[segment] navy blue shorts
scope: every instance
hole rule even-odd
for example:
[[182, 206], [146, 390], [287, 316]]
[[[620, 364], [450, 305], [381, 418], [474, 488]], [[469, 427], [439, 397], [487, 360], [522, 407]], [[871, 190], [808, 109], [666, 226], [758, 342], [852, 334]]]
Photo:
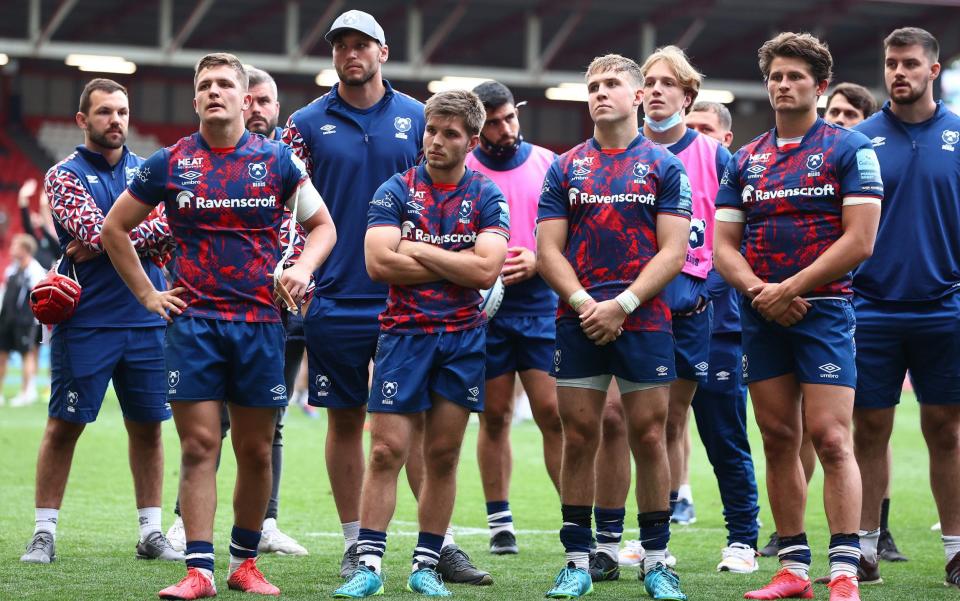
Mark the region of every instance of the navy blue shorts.
[[713, 323], [713, 306], [708, 300], [709, 296], [705, 280], [697, 278], [681, 273], [666, 286], [663, 293], [664, 298], [671, 310], [675, 345], [675, 358], [677, 377], [687, 380], [706, 383], [709, 371], [709, 349]]
[[51, 395], [49, 409], [49, 416], [76, 423], [89, 423], [95, 421], [111, 378], [125, 419], [137, 422], [158, 422], [171, 418], [171, 412], [166, 396], [166, 381], [164, 365], [164, 327], [130, 328], [75, 328], [58, 326], [54, 329], [51, 341]]
[[385, 308], [385, 300], [338, 300], [320, 297], [315, 297], [311, 303], [304, 324], [308, 362], [309, 405], [331, 408], [352, 408], [364, 406], [368, 399], [369, 364], [375, 355], [379, 333], [379, 315]]
[[887, 303], [858, 298], [854, 301], [857, 323], [856, 331], [858, 383], [855, 404], [856, 408], [888, 408], [898, 404], [905, 374], [908, 369], [918, 402], [935, 405], [960, 403], [960, 293], [956, 293], [931, 302]]
[[676, 379], [673, 336], [666, 332], [624, 331], [615, 341], [600, 347], [587, 337], [577, 319], [559, 319], [557, 323], [557, 338], [551, 375], [560, 379], [570, 379], [609, 375], [637, 383], [667, 384]]
[[166, 355], [168, 398], [171, 402], [186, 401], [222, 400], [246, 407], [284, 407], [288, 404], [284, 376], [284, 329], [281, 323], [239, 322], [180, 316], [167, 328], [165, 349]]
[[402, 413], [416, 413], [426, 411], [432, 407], [431, 392], [474, 412], [482, 412], [484, 404], [485, 362], [485, 346], [486, 332], [484, 326], [461, 331], [430, 334], [412, 334], [404, 335], [381, 333], [377, 347], [373, 379], [368, 406], [369, 412]]
[[487, 327], [486, 360], [486, 368], [487, 380], [509, 373], [535, 369], [548, 372], [551, 368], [555, 342], [556, 327], [554, 314], [538, 316], [497, 316], [489, 321]]
[[743, 334], [743, 355], [742, 364], [744, 380], [750, 383], [794, 373], [801, 383], [837, 385], [855, 388], [857, 380], [854, 337], [857, 323], [851, 302], [844, 299], [827, 299], [811, 301], [811, 307], [801, 321], [789, 328], [765, 320], [745, 298], [741, 303], [741, 315]]

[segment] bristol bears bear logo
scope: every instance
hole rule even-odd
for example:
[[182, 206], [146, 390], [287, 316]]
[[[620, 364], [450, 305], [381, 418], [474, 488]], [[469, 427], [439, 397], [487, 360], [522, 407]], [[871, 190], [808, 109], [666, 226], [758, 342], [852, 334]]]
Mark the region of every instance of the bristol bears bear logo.
[[960, 141], [960, 132], [956, 131], [949, 130], [945, 130], [942, 134], [942, 139], [945, 144], [953, 145]]
[[258, 181], [262, 181], [266, 177], [267, 173], [266, 166], [264, 162], [259, 162], [255, 163], [248, 164], [248, 171], [250, 176], [254, 179]]
[[823, 153], [817, 153], [807, 157], [806, 166], [811, 171], [816, 171], [822, 167], [824, 160]]
[[176, 387], [180, 380], [180, 374], [179, 370], [175, 371], [168, 371], [168, 383], [170, 387]]
[[395, 117], [394, 125], [397, 131], [403, 133], [407, 132], [411, 129], [412, 125], [412, 119], [408, 117]]
[[706, 227], [705, 220], [694, 218], [692, 220], [691, 218], [689, 241], [690, 248], [698, 248], [703, 246], [705, 242], [705, 231]]
[[382, 386], [382, 393], [385, 398], [393, 398], [397, 394], [398, 390], [398, 383], [391, 381], [385, 381]]
[[633, 171], [633, 175], [639, 179], [643, 179], [649, 172], [649, 167], [646, 163], [638, 162], [634, 166]]

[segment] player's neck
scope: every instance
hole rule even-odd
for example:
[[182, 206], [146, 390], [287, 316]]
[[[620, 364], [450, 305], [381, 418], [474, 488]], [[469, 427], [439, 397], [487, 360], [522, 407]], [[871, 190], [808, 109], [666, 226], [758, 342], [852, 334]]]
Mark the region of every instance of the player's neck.
[[813, 110], [800, 112], [798, 111], [787, 111], [777, 112], [775, 118], [778, 138], [802, 138], [814, 125], [818, 117], [815, 107]]
[[427, 162], [426, 170], [431, 180], [434, 184], [441, 184], [454, 185], [458, 184], [463, 177], [465, 172], [465, 164], [462, 162], [457, 165], [449, 169], [440, 169], [433, 167]]
[[124, 147], [116, 148], [110, 148], [101, 146], [93, 142], [88, 137], [83, 144], [90, 151], [100, 154], [111, 167], [115, 166], [122, 158]]
[[602, 149], [622, 149], [627, 148], [632, 141], [638, 136], [638, 120], [635, 118], [611, 123], [595, 123], [594, 137]]
[[686, 133], [687, 129], [685, 124], [682, 122], [663, 132], [655, 132], [645, 124], [643, 128], [643, 133], [645, 137], [658, 144], [665, 145], [670, 145], [675, 143], [682, 139]]
[[242, 119], [229, 122], [218, 122], [210, 123], [201, 121], [199, 132], [210, 148], [231, 148], [236, 146], [246, 130]]
[[387, 90], [379, 73], [362, 85], [358, 86], [345, 85], [341, 80], [337, 90], [338, 94], [343, 101], [354, 108], [362, 110], [368, 109], [378, 103], [384, 96]]
[[937, 105], [932, 96], [933, 95], [925, 96], [910, 104], [898, 104], [894, 102], [890, 102], [890, 109], [899, 120], [908, 123], [921, 123], [931, 118], [936, 113]]

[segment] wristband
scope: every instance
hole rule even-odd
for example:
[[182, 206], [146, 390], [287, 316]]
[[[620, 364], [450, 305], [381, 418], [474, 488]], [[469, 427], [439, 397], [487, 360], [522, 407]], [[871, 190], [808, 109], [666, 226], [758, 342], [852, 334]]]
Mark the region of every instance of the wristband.
[[568, 303], [575, 312], [584, 304], [588, 301], [593, 300], [592, 298], [586, 290], [582, 288], [571, 294], [568, 300]]
[[631, 290], [626, 290], [619, 294], [615, 299], [625, 313], [629, 315], [641, 304], [639, 299]]

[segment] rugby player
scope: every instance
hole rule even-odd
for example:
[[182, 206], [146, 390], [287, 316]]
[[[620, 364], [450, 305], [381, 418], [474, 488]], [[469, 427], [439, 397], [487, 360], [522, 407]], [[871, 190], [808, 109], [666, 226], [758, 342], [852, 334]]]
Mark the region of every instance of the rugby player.
[[333, 592], [335, 597], [356, 598], [383, 594], [382, 560], [386, 547], [387, 528], [395, 510], [397, 477], [409, 454], [420, 450], [412, 432], [422, 428], [424, 475], [418, 498], [419, 533], [407, 589], [429, 596], [450, 596], [437, 569], [456, 494], [456, 471], [464, 432], [471, 413], [483, 411], [486, 319], [479, 309], [480, 289], [491, 287], [502, 270], [509, 237], [509, 211], [500, 190], [485, 176], [464, 166], [465, 157], [476, 147], [486, 114], [478, 97], [470, 91], [448, 91], [433, 96], [425, 106], [426, 125], [423, 140], [427, 163], [396, 174], [381, 185], [371, 201], [364, 252], [370, 278], [390, 284], [387, 307], [380, 317], [381, 329], [368, 408], [371, 413], [371, 451], [360, 504], [359, 564], [346, 583]]
[[[271, 452], [278, 409], [288, 403], [283, 377], [284, 333], [274, 295], [281, 286], [295, 303], [303, 299], [312, 272], [330, 252], [337, 235], [323, 201], [311, 183], [303, 165], [286, 145], [246, 131], [242, 112], [251, 102], [246, 71], [236, 56], [218, 52], [203, 57], [196, 65], [194, 107], [200, 118], [199, 132], [153, 154], [105, 218], [104, 246], [127, 285], [145, 308], [169, 321], [165, 344], [168, 391], [181, 443], [180, 495], [186, 538], [187, 575], [178, 583], [159, 591], [162, 599], [192, 599], [215, 596], [213, 527], [216, 504], [216, 468], [220, 447], [220, 404], [227, 402], [237, 469], [228, 588], [252, 593], [280, 595], [255, 565], [271, 484]], [[158, 204], [164, 204], [178, 249], [172, 267], [176, 288], [162, 293], [147, 279], [126, 235]], [[309, 233], [301, 256], [294, 266], [273, 275], [281, 257], [280, 228], [285, 204]]]
[[538, 264], [541, 275], [559, 295], [556, 348], [552, 373], [557, 379], [558, 402], [564, 437], [561, 476], [562, 527], [559, 535], [566, 551], [566, 563], [546, 596], [554, 598], [576, 598], [593, 591], [588, 561], [591, 541], [591, 512], [595, 494], [594, 466], [601, 435], [601, 418], [610, 381], [616, 375], [637, 471], [637, 497], [640, 537], [647, 552], [643, 569], [646, 591], [656, 599], [687, 599], [680, 589], [678, 577], [664, 564], [670, 528], [669, 496], [670, 470], [664, 442], [670, 382], [676, 378], [670, 312], [661, 291], [683, 268], [690, 228], [690, 186], [679, 159], [638, 133], [637, 109], [641, 105], [643, 77], [636, 62], [615, 54], [595, 58], [586, 74], [594, 136], [558, 158], [549, 169], [539, 204], [537, 238]]
[[[859, 472], [852, 451], [851, 425], [856, 374], [853, 339], [854, 325], [849, 272], [872, 253], [883, 191], [875, 155], [866, 136], [823, 122], [816, 113], [817, 98], [826, 92], [832, 72], [832, 58], [826, 46], [812, 35], [787, 32], [765, 42], [759, 51], [760, 65], [777, 125], [736, 152], [724, 173], [717, 199], [716, 262], [723, 277], [742, 293], [743, 369], [764, 443], [769, 500], [779, 538], [781, 568], [768, 585], [745, 594], [746, 599], [812, 598], [812, 586], [808, 574], [811, 556], [804, 528], [806, 486], [798, 460], [804, 420], [824, 468], [824, 503], [831, 532], [829, 552], [831, 601], [858, 599], [857, 572], [860, 555], [858, 534], [860, 489]], [[739, 252], [746, 228], [745, 255]]]

